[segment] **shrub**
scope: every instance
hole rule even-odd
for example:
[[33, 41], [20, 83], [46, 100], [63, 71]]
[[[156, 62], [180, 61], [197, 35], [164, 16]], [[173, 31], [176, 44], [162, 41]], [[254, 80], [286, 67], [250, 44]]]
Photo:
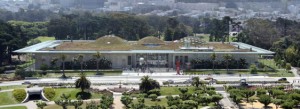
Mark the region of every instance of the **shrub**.
[[150, 96], [149, 94], [149, 99], [150, 97], [152, 101], [155, 101], [156, 100], [158, 96], [155, 94], [151, 94]]
[[149, 91], [148, 94], [148, 95], [155, 94], [159, 96], [161, 95], [160, 92], [160, 90], [158, 89], [153, 89]]
[[255, 64], [252, 64], [250, 67], [250, 73], [253, 74], [257, 74], [257, 68]]
[[54, 98], [55, 94], [55, 90], [52, 88], [44, 88], [44, 93], [45, 97], [49, 100], [52, 100]]
[[5, 69], [5, 67], [0, 67], [0, 74], [4, 73]]
[[47, 64], [43, 64], [40, 66], [40, 70], [44, 71], [42, 72], [45, 76], [46, 73], [46, 70], [50, 69], [49, 68]]
[[13, 91], [13, 95], [16, 100], [20, 102], [22, 102], [26, 97], [26, 93], [25, 89], [14, 89]]
[[36, 72], [32, 71], [27, 71], [23, 68], [18, 68], [15, 73], [15, 76], [18, 77], [22, 78], [23, 79], [26, 77], [33, 77], [31, 76], [36, 75]]

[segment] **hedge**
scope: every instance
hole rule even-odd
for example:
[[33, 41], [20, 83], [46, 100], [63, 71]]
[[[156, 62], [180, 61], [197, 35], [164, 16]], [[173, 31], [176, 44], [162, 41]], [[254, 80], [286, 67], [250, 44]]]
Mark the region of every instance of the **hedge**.
[[54, 98], [55, 94], [55, 90], [52, 88], [44, 88], [44, 93], [45, 97], [49, 100], [52, 100]]
[[26, 97], [26, 93], [25, 89], [14, 89], [13, 91], [13, 95], [16, 100], [20, 102], [22, 102]]

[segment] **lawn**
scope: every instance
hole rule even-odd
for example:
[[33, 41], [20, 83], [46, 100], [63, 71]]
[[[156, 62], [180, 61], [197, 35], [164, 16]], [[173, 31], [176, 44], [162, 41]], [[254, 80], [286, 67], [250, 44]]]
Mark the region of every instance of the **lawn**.
[[263, 64], [269, 67], [270, 68], [275, 69], [279, 69], [278, 65], [277, 67], [275, 61], [272, 59], [259, 59], [258, 61]]
[[[229, 70], [229, 72], [228, 72], [225, 70], [215, 70], [215, 72], [212, 70], [199, 70], [195, 71], [193, 70], [191, 71], [185, 71], [184, 73], [187, 75], [193, 75], [195, 74], [200, 75], [205, 74], [203, 75], [214, 74], [234, 74], [239, 75], [239, 74], [243, 75], [247, 75], [251, 73], [247, 70]], [[271, 77], [294, 77], [293, 73], [289, 73], [282, 69], [279, 69], [275, 71], [258, 71], [257, 74], [262, 76], [266, 76], [267, 75]]]
[[[57, 88], [59, 89], [55, 89], [55, 93], [56, 93], [54, 98], [51, 100], [59, 100], [61, 95], [64, 93], [65, 94], [70, 94], [71, 95], [70, 99], [77, 99], [76, 96], [77, 93], [82, 91], [80, 89], [70, 88]], [[91, 93], [91, 99], [100, 99], [101, 95], [102, 94]]]
[[[122, 71], [99, 71], [104, 74], [102, 75], [98, 75], [101, 76], [118, 76], [122, 74]], [[68, 77], [80, 76], [79, 75], [81, 74], [80, 71], [65, 71], [65, 75]], [[42, 75], [42, 77], [61, 77], [62, 75], [62, 73], [47, 73], [46, 75]], [[84, 71], [83, 73], [87, 76], [94, 76], [98, 73], [95, 71]]]
[[[51, 105], [49, 105], [43, 108], [46, 109], [64, 109], [60, 106], [55, 104]], [[84, 102], [80, 107], [83, 109], [87, 108], [86, 107], [86, 103], [88, 102]], [[73, 106], [68, 106], [67, 109], [75, 109], [75, 107]], [[95, 102], [99, 104], [99, 102], [97, 101]]]
[[24, 68], [29, 66], [35, 63], [35, 62], [34, 58], [33, 60], [30, 60], [22, 64], [16, 66]]
[[8, 92], [1, 92], [0, 95], [0, 105], [4, 105], [15, 104], [19, 103], [19, 102], [15, 100], [13, 96], [12, 91]]
[[44, 36], [40, 36], [36, 38], [35, 39], [41, 40], [39, 41], [43, 42], [51, 40], [55, 40], [55, 37], [50, 37]]
[[26, 85], [14, 85], [10, 86], [0, 86], [0, 90], [6, 90], [13, 89], [26, 88], [28, 86]]
[[10, 107], [0, 108], [1, 109], [27, 109], [27, 107], [23, 106], [12, 106], [14, 107]]
[[179, 88], [188, 88], [189, 89], [188, 92], [189, 93], [193, 94], [195, 89], [195, 87], [161, 87], [160, 90], [161, 95], [178, 95], [182, 93], [179, 91]]
[[[145, 105], [148, 106], [153, 106], [157, 105], [168, 106], [167, 101], [167, 99], [165, 98], [161, 98], [160, 101], [151, 101], [151, 99], [147, 98], [145, 98]], [[133, 103], [137, 103], [138, 102], [136, 98], [135, 100], [134, 98]]]
[[[209, 39], [210, 34], [196, 34], [196, 36], [200, 37], [201, 40], [208, 42], [210, 42]], [[230, 43], [231, 42], [233, 42], [232, 37], [231, 35], [229, 38]]]

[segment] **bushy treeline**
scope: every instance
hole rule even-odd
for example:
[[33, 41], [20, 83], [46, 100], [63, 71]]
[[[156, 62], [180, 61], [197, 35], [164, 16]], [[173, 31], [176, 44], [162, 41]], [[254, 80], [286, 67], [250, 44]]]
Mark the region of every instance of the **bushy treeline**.
[[142, 16], [123, 13], [105, 13], [96, 15], [91, 13], [86, 12], [84, 13], [64, 15], [57, 19], [51, 19], [48, 26], [48, 36], [54, 36], [58, 39], [95, 39], [104, 35], [113, 34], [125, 39], [130, 40], [137, 40], [147, 36], [153, 35], [156, 36], [161, 36], [165, 35], [165, 39], [179, 39], [186, 36], [192, 34], [192, 27], [179, 21], [177, 18], [164, 17], [156, 16]]
[[228, 68], [231, 69], [246, 69], [248, 68], [248, 64], [244, 58], [241, 58], [237, 60], [236, 59], [232, 59], [228, 60], [228, 63], [226, 60], [214, 61], [210, 60], [196, 59], [192, 60], [191, 62], [193, 69], [213, 69], [213, 65], [214, 67], [214, 69], [227, 69], [227, 62], [228, 64]]
[[286, 63], [290, 63], [293, 66], [300, 66], [300, 33], [299, 34], [300, 28], [300, 23], [296, 21], [289, 20], [281, 18], [279, 18], [275, 21], [273, 21], [261, 19], [251, 19], [247, 21], [246, 22], [245, 28], [242, 33], [238, 35], [237, 40], [238, 41], [244, 42], [253, 45], [263, 48], [271, 50], [277, 53], [275, 55], [275, 60], [278, 66], [285, 66]]

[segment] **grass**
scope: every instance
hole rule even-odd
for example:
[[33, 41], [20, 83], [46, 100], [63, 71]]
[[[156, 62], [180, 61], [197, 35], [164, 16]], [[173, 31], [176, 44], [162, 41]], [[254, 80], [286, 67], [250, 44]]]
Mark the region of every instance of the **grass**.
[[50, 37], [44, 36], [40, 36], [36, 38], [35, 39], [41, 40], [39, 41], [43, 42], [51, 40], [55, 40], [55, 37]]
[[35, 60], [30, 60], [22, 64], [16, 66], [24, 68], [29, 66], [35, 63]]
[[27, 109], [27, 107], [23, 106], [11, 106], [13, 107], [8, 107], [0, 108], [1, 109]]
[[269, 67], [270, 68], [275, 69], [279, 69], [278, 65], [277, 67], [275, 61], [272, 59], [259, 59], [258, 61], [263, 64]]
[[189, 93], [193, 94], [194, 92], [195, 87], [161, 87], [160, 89], [161, 95], [178, 95], [182, 93], [179, 91], [179, 88], [188, 88], [189, 89], [188, 92]]
[[[51, 105], [49, 105], [43, 108], [46, 109], [64, 109], [60, 106], [55, 104]], [[83, 109], [87, 108], [86, 107], [87, 102], [83, 102], [83, 103], [80, 107]], [[75, 109], [75, 107], [73, 106], [68, 106], [67, 109]], [[97, 103], [99, 104], [98, 101]]]
[[[70, 88], [57, 88], [59, 89], [55, 89], [55, 95], [52, 100], [59, 100], [61, 95], [64, 93], [65, 94], [69, 94], [71, 95], [70, 99], [77, 99], [76, 96], [77, 93], [82, 91], [80, 89]], [[100, 99], [101, 95], [102, 94], [91, 93], [91, 99]]]
[[[239, 75], [237, 74], [245, 75], [252, 74], [247, 70], [229, 70], [229, 72], [228, 72], [225, 70], [214, 70], [216, 71], [210, 70], [199, 70], [195, 71], [185, 71], [185, 74], [189, 75], [194, 74], [200, 75], [205, 74], [205, 75], [212, 74], [235, 74]], [[294, 77], [293, 73], [289, 72], [286, 72], [286, 71], [282, 69], [277, 69], [279, 70], [271, 71], [258, 71], [257, 73], [258, 75], [267, 76], [265, 75], [272, 77]]]
[[26, 85], [13, 85], [9, 86], [0, 86], [0, 90], [6, 90], [13, 89], [26, 88], [28, 86]]
[[[98, 75], [101, 76], [118, 76], [122, 74], [122, 71], [99, 71], [104, 74], [102, 75]], [[50, 73], [50, 71], [47, 71], [49, 72], [45, 75], [38, 75], [38, 77], [61, 77], [62, 75], [63, 74], [58, 71], [60, 73]], [[80, 71], [65, 71], [65, 75], [68, 77], [80, 76], [79, 75], [81, 74]], [[95, 71], [83, 71], [83, 73], [87, 76], [94, 76], [98, 73]]]
[[12, 91], [8, 92], [1, 92], [0, 95], [0, 105], [6, 105], [15, 104], [19, 103], [19, 102], [15, 100], [13, 96]]
[[[210, 42], [209, 39], [210, 34], [196, 34], [196, 36], [200, 37], [200, 39], [204, 40], [202, 41]], [[231, 35], [229, 38], [230, 43], [231, 42], [233, 42], [232, 37]]]
[[[165, 98], [161, 98], [160, 101], [151, 101], [151, 99], [147, 98], [145, 98], [145, 103], [143, 103], [147, 106], [153, 106], [157, 105], [168, 106], [167, 101], [167, 99]], [[134, 98], [133, 103], [137, 103], [138, 102], [136, 98], [135, 100]]]
[[200, 39], [206, 42], [209, 42], [209, 34], [197, 34], [196, 36], [200, 37]]

